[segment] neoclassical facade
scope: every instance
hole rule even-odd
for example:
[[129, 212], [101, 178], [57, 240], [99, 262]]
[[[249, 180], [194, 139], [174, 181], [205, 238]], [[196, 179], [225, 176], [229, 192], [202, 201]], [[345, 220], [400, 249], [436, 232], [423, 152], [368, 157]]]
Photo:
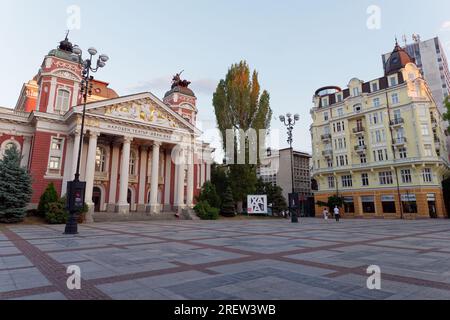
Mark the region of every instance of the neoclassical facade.
[[[92, 212], [109, 212], [127, 215], [136, 212], [146, 212], [154, 214], [193, 206], [195, 197], [200, 191], [203, 184], [210, 179], [210, 167], [214, 150], [199, 139], [201, 133], [196, 127], [197, 108], [195, 95], [188, 87], [189, 83], [175, 77], [171, 88], [162, 100], [148, 92], [119, 97], [105, 82], [94, 80], [92, 91], [87, 104], [81, 156], [81, 179], [87, 183], [86, 200]], [[33, 195], [30, 207], [36, 207], [40, 197], [49, 183], [53, 183], [61, 195], [66, 194], [67, 182], [73, 179], [76, 171], [81, 131], [81, 124], [83, 108], [80, 89], [82, 80], [79, 59], [72, 51], [72, 44], [66, 39], [46, 56], [38, 74], [30, 81], [24, 85], [15, 109], [0, 108], [0, 158], [6, 149], [15, 144], [22, 154], [22, 166], [27, 167], [33, 178]]]

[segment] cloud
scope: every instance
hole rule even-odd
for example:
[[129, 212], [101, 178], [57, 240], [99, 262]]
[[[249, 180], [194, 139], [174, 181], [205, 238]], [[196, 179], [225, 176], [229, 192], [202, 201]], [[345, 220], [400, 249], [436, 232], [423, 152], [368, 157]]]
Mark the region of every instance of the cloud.
[[[140, 92], [151, 91], [149, 92], [158, 91], [166, 91], [170, 90], [171, 84], [171, 80], [173, 76], [168, 75], [154, 78], [149, 80], [141, 81], [135, 84], [128, 87], [126, 90], [132, 93], [136, 92]], [[218, 81], [210, 78], [201, 78], [199, 79], [187, 79], [193, 83], [189, 87], [197, 94], [212, 95], [216, 88]]]
[[450, 31], [450, 21], [446, 21], [442, 23], [441, 27], [441, 31]]

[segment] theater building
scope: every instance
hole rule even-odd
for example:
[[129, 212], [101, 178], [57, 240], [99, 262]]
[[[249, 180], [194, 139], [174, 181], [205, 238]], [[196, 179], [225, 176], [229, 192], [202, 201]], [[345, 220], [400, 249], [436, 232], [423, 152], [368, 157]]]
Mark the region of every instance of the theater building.
[[[449, 177], [449, 166], [445, 122], [428, 85], [412, 58], [397, 44], [386, 63], [384, 76], [368, 81], [353, 78], [345, 89], [334, 86], [318, 89], [313, 98], [315, 104], [311, 111], [313, 122], [311, 128], [313, 152], [313, 178], [317, 181], [319, 188], [315, 193], [315, 201], [327, 202], [329, 197], [336, 196], [344, 199], [342, 211], [346, 217], [383, 218], [399, 218], [403, 217], [416, 218], [445, 217], [446, 213], [443, 196], [442, 181]], [[323, 208], [318, 205], [315, 212], [321, 213]]]
[[[196, 127], [197, 113], [196, 98], [187, 81], [181, 81], [178, 75], [174, 79], [171, 87], [162, 100], [148, 92], [138, 93], [121, 97], [104, 82], [94, 80], [91, 94], [88, 99], [85, 129], [83, 136], [81, 164], [81, 180], [87, 182], [86, 199], [91, 212], [107, 212], [128, 215], [138, 212], [146, 212], [152, 214], [192, 207], [203, 184], [210, 179], [210, 167], [214, 150], [199, 139], [201, 132]], [[66, 38], [58, 47], [47, 54], [37, 75], [23, 86], [15, 109], [0, 108], [0, 158], [8, 147], [16, 144], [22, 155], [22, 166], [27, 167], [33, 178], [33, 195], [30, 207], [36, 207], [40, 197], [49, 183], [54, 183], [60, 195], [66, 194], [67, 182], [74, 179], [81, 136], [82, 105], [80, 57], [73, 53], [73, 46]]]

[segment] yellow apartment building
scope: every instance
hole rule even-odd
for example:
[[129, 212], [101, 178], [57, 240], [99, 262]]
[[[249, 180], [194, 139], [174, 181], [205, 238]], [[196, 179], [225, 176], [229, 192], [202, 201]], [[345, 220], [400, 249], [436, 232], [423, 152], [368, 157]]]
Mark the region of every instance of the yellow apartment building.
[[[314, 98], [314, 106], [311, 111], [313, 122], [311, 129], [313, 152], [313, 177], [317, 182], [319, 189], [315, 194], [315, 200], [326, 202], [330, 196], [336, 195], [343, 198], [344, 204], [342, 210], [344, 217], [383, 218], [419, 218], [442, 217], [446, 215], [441, 182], [448, 177], [450, 173], [447, 149], [445, 139], [447, 133], [442, 117], [427, 85], [414, 61], [397, 43], [394, 50], [386, 62], [385, 75], [380, 78], [366, 82], [356, 78], [352, 79], [345, 90], [335, 86], [324, 87], [316, 91]], [[317, 216], [321, 214], [323, 207], [316, 205]]]

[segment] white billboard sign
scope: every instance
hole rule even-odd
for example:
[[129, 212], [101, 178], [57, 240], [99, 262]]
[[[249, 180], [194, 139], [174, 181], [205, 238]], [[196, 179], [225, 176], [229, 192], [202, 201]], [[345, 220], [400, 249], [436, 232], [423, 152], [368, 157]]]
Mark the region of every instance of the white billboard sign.
[[268, 214], [268, 204], [267, 195], [249, 195], [248, 198], [248, 207], [247, 211], [249, 215], [254, 214]]

